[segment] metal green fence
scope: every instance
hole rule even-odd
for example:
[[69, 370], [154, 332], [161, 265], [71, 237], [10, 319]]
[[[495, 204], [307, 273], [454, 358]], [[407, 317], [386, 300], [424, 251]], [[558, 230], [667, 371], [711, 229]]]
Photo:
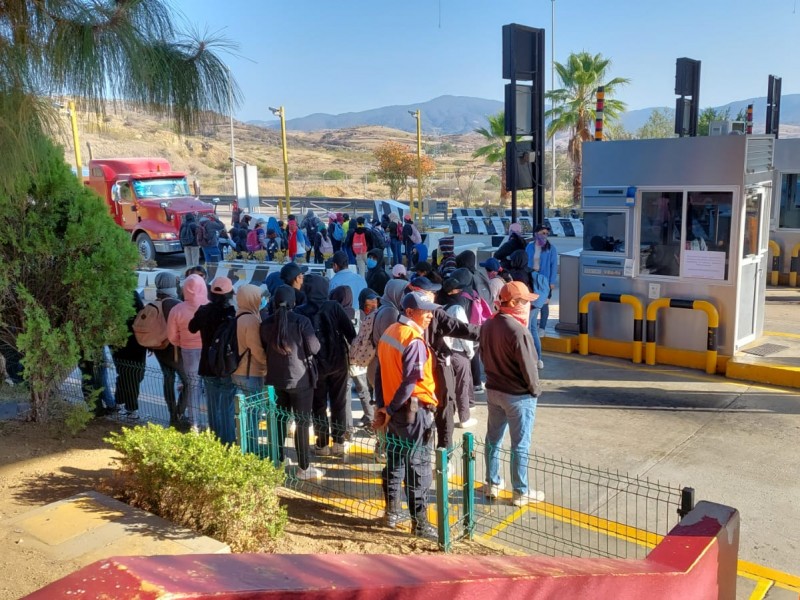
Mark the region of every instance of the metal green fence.
[[[439, 546], [448, 551], [454, 542], [466, 538], [497, 542], [520, 551], [554, 555], [619, 557], [623, 558], [642, 557], [679, 521], [679, 509], [688, 510], [682, 488], [619, 473], [585, 466], [536, 453], [529, 455], [527, 470], [530, 487], [544, 492], [544, 500], [520, 506], [513, 505], [510, 485], [504, 487], [497, 498], [488, 498], [485, 492], [486, 444], [467, 433], [450, 449], [426, 450], [434, 452], [434, 477], [429, 499], [429, 521], [437, 526]], [[312, 451], [312, 463], [326, 471], [323, 478], [311, 481], [298, 479], [296, 454], [291, 440], [281, 439], [283, 432], [291, 431], [292, 415], [276, 406], [273, 392], [269, 388], [263, 393], [237, 399], [237, 428], [242, 449], [279, 463], [280, 445], [285, 449], [284, 464], [287, 471], [287, 486], [322, 502], [339, 507], [366, 518], [379, 520], [384, 516], [385, 504], [382, 482], [383, 458], [392, 441], [357, 429], [350, 438], [348, 452], [342, 456], [318, 456]], [[511, 451], [500, 449], [500, 470], [506, 482], [511, 482]], [[421, 448], [399, 446], [394, 451], [412, 453]]]

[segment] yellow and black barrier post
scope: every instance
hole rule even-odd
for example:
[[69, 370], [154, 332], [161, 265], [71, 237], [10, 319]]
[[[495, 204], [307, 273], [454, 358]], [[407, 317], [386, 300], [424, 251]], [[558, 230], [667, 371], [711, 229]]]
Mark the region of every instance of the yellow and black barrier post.
[[800, 269], [800, 258], [797, 257], [800, 255], [800, 242], [794, 246], [791, 255], [790, 269], [789, 276], [789, 284], [792, 288], [797, 286], [797, 280], [798, 272]]
[[770, 274], [770, 285], [777, 286], [779, 282], [781, 249], [777, 242], [773, 240], [769, 240], [769, 247], [772, 252], [772, 258]]
[[637, 364], [642, 362], [642, 345], [643, 307], [641, 302], [636, 296], [624, 294], [614, 294], [593, 292], [584, 295], [581, 299], [579, 305], [579, 354], [588, 355], [589, 340], [588, 333], [588, 309], [590, 303], [596, 301], [626, 304], [632, 306], [634, 313], [634, 326], [632, 348], [632, 361]]
[[650, 303], [647, 308], [645, 355], [646, 365], [656, 365], [656, 321], [657, 313], [660, 308], [678, 308], [700, 310], [707, 314], [708, 324], [706, 359], [706, 372], [713, 375], [716, 371], [718, 353], [717, 344], [717, 335], [719, 324], [719, 316], [716, 307], [709, 302], [701, 300], [659, 298]]

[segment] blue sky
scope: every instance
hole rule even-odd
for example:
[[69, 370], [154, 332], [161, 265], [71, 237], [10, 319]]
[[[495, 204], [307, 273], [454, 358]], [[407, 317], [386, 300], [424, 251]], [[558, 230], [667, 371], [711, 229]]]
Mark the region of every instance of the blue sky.
[[[319, 112], [338, 114], [397, 104], [413, 104], [447, 94], [502, 99], [501, 54], [501, 27], [513, 23], [546, 29], [546, 86], [550, 87], [551, 0], [226, 0], [171, 0], [192, 28], [225, 36], [239, 45], [236, 55], [224, 55], [245, 96], [234, 116], [242, 120], [273, 119], [267, 107], [284, 104], [288, 119]], [[684, 56], [702, 60], [700, 106], [716, 106], [735, 100], [766, 95], [768, 74], [783, 76], [783, 94], [800, 92], [800, 17], [795, 0], [556, 0], [555, 59], [563, 62], [570, 52], [585, 50], [612, 58], [612, 76], [628, 77], [633, 81], [618, 95], [631, 109], [674, 105], [674, 59]]]

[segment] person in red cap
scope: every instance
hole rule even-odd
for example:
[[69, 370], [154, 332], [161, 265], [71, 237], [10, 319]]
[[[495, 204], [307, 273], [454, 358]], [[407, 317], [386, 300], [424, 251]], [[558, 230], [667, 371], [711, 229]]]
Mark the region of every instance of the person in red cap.
[[519, 506], [544, 500], [544, 493], [530, 488], [528, 482], [528, 455], [534, 423], [537, 399], [541, 392], [537, 366], [538, 358], [528, 326], [530, 303], [539, 297], [522, 282], [514, 281], [505, 285], [500, 291], [498, 312], [480, 328], [480, 350], [486, 374], [488, 417], [486, 439], [486, 497], [497, 499], [504, 484], [500, 476], [499, 458], [500, 448], [507, 429], [511, 430], [511, 449], [512, 504]]
[[235, 443], [234, 404], [235, 388], [230, 374], [218, 373], [209, 358], [209, 350], [221, 326], [227, 320], [236, 318], [235, 310], [231, 303], [234, 291], [230, 278], [222, 276], [216, 278], [211, 282], [209, 297], [210, 302], [199, 307], [188, 325], [189, 332], [200, 333], [202, 344], [198, 373], [204, 381], [208, 406], [209, 427], [218, 437], [223, 444]]

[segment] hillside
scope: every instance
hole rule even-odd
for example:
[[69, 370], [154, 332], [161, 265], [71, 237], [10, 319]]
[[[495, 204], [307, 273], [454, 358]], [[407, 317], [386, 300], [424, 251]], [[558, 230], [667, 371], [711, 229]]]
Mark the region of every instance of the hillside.
[[[159, 156], [168, 159], [175, 170], [185, 171], [200, 182], [203, 194], [233, 194], [233, 187], [230, 163], [231, 137], [229, 120], [223, 116], [215, 118], [196, 135], [179, 136], [171, 131], [166, 121], [120, 104], [109, 106], [108, 114], [100, 119], [88, 114], [79, 114], [79, 132], [83, 164], [87, 166], [89, 159], [88, 145], [94, 157]], [[416, 134], [376, 125], [311, 132], [288, 131], [290, 193], [295, 196], [311, 196], [387, 198], [387, 188], [375, 180], [373, 172], [376, 167], [373, 150], [386, 141], [392, 140], [406, 144], [411, 152], [416, 152]], [[426, 154], [433, 156], [437, 164], [437, 175], [431, 186], [445, 193], [471, 189], [474, 200], [497, 197], [498, 183], [483, 184], [498, 171], [472, 156], [472, 152], [483, 143], [481, 136], [472, 133], [457, 135], [424, 136], [423, 142]], [[236, 159], [259, 167], [260, 195], [284, 195], [283, 170], [279, 132], [250, 124], [234, 121], [233, 135]], [[56, 138], [64, 147], [67, 162], [73, 165], [72, 137], [67, 116], [63, 115]]]

